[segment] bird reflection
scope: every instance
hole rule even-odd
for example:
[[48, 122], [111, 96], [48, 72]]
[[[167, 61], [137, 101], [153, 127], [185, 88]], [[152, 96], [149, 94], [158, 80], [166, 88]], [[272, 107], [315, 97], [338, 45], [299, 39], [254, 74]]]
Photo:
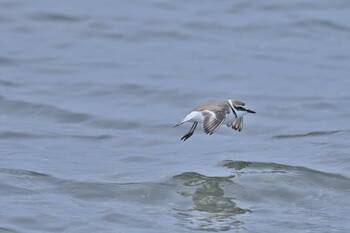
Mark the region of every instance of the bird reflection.
[[223, 187], [231, 188], [234, 184], [233, 180], [234, 176], [220, 177], [209, 177], [193, 172], [186, 172], [173, 177], [175, 181], [181, 184], [185, 191], [178, 191], [184, 197], [191, 197], [192, 199], [193, 207], [191, 208], [181, 210], [177, 209], [177, 215], [181, 222], [180, 224], [189, 229], [215, 231], [228, 230], [239, 226], [242, 222], [237, 219], [235, 215], [244, 214], [251, 211], [249, 210], [238, 207], [234, 201], [234, 197], [226, 196]]

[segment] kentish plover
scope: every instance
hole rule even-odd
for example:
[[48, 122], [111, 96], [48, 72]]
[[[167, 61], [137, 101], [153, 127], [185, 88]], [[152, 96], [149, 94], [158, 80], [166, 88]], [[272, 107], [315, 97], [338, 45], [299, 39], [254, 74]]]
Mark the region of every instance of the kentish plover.
[[243, 127], [243, 116], [247, 113], [255, 113], [255, 112], [245, 107], [245, 103], [241, 101], [237, 100], [228, 100], [223, 100], [212, 103], [202, 105], [195, 108], [184, 118], [180, 122], [173, 127], [176, 127], [187, 122], [193, 122], [191, 129], [180, 139], [185, 141], [192, 136], [198, 124], [202, 124], [205, 133], [210, 135], [214, 133], [223, 123], [235, 130], [241, 131]]

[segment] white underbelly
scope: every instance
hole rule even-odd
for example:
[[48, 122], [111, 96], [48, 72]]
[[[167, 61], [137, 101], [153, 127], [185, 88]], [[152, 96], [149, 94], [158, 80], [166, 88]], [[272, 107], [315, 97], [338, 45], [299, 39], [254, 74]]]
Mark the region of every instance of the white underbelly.
[[202, 123], [204, 118], [201, 112], [195, 111], [192, 112], [185, 117], [184, 121], [187, 122], [195, 122]]
[[237, 116], [231, 112], [230, 112], [229, 116], [228, 114], [224, 122], [224, 124], [232, 123], [237, 119], [243, 117], [244, 114], [245, 116], [246, 112], [236, 112]]
[[231, 113], [229, 114], [228, 114], [224, 121], [224, 124], [232, 123], [235, 119], [235, 115]]

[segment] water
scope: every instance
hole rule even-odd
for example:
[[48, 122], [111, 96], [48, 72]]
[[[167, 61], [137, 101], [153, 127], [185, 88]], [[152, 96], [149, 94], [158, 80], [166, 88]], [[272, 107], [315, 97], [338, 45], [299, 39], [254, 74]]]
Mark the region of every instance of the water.
[[[349, 126], [350, 106], [350, 44], [350, 30], [349, 1], [229, 1], [84, 1], [27, 1], [5, 0], [0, 3], [0, 145], [0, 232], [255, 232], [348, 232], [350, 228], [350, 130]], [[228, 98], [241, 99], [258, 114], [245, 116], [243, 132], [239, 133], [223, 127], [211, 137], [198, 130], [186, 143], [179, 140], [191, 126], [172, 127], [193, 107], [204, 102]]]

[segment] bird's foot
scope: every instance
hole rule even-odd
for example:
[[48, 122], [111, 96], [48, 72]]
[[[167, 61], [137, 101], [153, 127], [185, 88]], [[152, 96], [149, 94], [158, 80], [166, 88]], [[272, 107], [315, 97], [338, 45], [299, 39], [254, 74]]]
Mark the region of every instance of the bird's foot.
[[193, 133], [188, 133], [184, 135], [181, 139], [181, 140], [185, 141], [193, 135]]

